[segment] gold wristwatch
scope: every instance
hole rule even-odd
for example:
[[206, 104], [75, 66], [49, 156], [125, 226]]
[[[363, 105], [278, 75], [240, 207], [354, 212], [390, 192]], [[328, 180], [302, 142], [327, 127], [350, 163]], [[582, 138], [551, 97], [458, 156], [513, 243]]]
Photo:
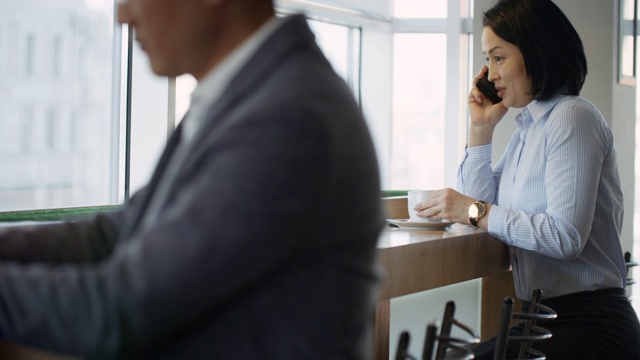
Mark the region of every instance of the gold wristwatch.
[[477, 227], [478, 222], [486, 213], [486, 206], [485, 206], [487, 203], [483, 201], [477, 201], [470, 205], [468, 212], [469, 218], [469, 220], [472, 225]]

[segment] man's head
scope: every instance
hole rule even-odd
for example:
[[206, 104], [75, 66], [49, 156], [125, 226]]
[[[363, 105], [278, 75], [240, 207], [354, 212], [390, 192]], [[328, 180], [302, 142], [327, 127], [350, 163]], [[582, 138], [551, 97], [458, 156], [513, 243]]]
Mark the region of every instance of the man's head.
[[230, 52], [262, 25], [274, 14], [272, 0], [118, 0], [118, 18], [121, 23], [126, 24], [135, 30], [135, 38], [149, 57], [153, 71], [161, 76], [177, 76], [188, 73], [199, 79], [205, 75], [213, 68]]

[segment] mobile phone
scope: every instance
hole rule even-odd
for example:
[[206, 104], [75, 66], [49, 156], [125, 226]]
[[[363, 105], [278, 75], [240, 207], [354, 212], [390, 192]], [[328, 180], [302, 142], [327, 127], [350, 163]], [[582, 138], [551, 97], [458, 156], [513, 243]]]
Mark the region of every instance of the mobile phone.
[[484, 96], [488, 99], [494, 104], [496, 104], [502, 101], [502, 98], [499, 97], [494, 83], [488, 80], [488, 72], [487, 70], [481, 80], [477, 82], [476, 87], [482, 92]]

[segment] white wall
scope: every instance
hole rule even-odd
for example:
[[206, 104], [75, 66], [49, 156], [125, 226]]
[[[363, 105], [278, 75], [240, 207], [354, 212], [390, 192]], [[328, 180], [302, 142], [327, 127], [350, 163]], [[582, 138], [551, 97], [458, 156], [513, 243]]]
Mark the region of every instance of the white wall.
[[[625, 217], [622, 234], [623, 251], [631, 251], [633, 244], [633, 230], [635, 165], [635, 87], [617, 84], [617, 59], [615, 55], [617, 50], [617, 1], [587, 0], [555, 0], [556, 4], [563, 10], [581, 36], [587, 57], [588, 67], [588, 75], [581, 94], [597, 106], [611, 127], [614, 136], [619, 157], [619, 168], [625, 200]], [[482, 12], [492, 6], [494, 0], [476, 0], [475, 5], [473, 69], [478, 71], [485, 62], [485, 57], [481, 52], [480, 36], [482, 27]], [[508, 115], [499, 123], [494, 136], [493, 157], [495, 162], [504, 150], [511, 135], [516, 128], [513, 120], [519, 111], [510, 108]]]

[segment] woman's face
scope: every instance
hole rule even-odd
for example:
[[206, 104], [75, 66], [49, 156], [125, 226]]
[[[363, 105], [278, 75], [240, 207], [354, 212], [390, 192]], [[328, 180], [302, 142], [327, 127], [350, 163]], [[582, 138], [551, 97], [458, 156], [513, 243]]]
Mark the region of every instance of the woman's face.
[[531, 82], [527, 75], [523, 57], [521, 52], [517, 46], [506, 41], [496, 35], [490, 27], [487, 26], [483, 28], [481, 41], [483, 53], [487, 55], [489, 64], [489, 80], [494, 82], [499, 96], [503, 98], [502, 104], [506, 107], [522, 108], [532, 101], [532, 87]]

